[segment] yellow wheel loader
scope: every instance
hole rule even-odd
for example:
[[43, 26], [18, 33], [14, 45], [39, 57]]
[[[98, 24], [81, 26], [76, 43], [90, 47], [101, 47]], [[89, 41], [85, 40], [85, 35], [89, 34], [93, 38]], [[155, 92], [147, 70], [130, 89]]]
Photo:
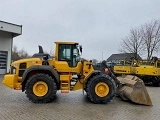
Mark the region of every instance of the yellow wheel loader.
[[134, 59], [132, 60], [131, 64], [119, 64], [114, 66], [114, 70], [113, 70], [116, 75], [116, 76], [123, 75], [134, 75], [142, 79], [143, 80], [145, 84], [153, 84], [151, 85], [159, 87], [160, 85], [160, 62], [157, 57], [154, 57], [150, 60], [152, 61], [147, 60], [137, 61]]
[[139, 67], [136, 67], [135, 74], [135, 75], [139, 77], [147, 84], [147, 83], [151, 83], [153, 86], [160, 87], [160, 59], [159, 61], [157, 57], [154, 57], [150, 60], [152, 61], [140, 61], [139, 63]]
[[134, 59], [130, 60], [132, 61], [121, 60], [121, 62], [120, 60], [118, 64], [114, 65], [113, 69], [114, 73], [116, 76], [123, 75], [135, 75], [136, 69], [136, 67], [140, 66], [139, 65], [138, 61], [137, 61]]
[[136, 80], [132, 78], [125, 80], [126, 78], [117, 78], [111, 73], [107, 67], [102, 68], [105, 72], [100, 71], [93, 68], [92, 61], [88, 61], [80, 58], [80, 52], [82, 55], [82, 46], [75, 42], [55, 42], [56, 46], [55, 47], [55, 55], [53, 59], [49, 58], [47, 54], [43, 58], [39, 57], [34, 57], [26, 59], [22, 59], [14, 62], [11, 65], [10, 72], [4, 76], [2, 83], [12, 89], [25, 91], [26, 95], [29, 99], [31, 101], [35, 103], [47, 103], [52, 101], [55, 97], [58, 90], [62, 93], [68, 93], [69, 91], [73, 91], [81, 89], [85, 91], [89, 100], [94, 103], [99, 104], [105, 104], [109, 102], [114, 98], [115, 94], [119, 95], [125, 100], [130, 100], [133, 102], [146, 105], [152, 105], [151, 100], [142, 81], [138, 77]]

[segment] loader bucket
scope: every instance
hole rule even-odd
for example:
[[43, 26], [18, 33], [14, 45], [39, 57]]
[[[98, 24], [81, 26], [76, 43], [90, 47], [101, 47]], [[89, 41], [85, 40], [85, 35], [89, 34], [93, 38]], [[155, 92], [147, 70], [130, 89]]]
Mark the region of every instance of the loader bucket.
[[129, 100], [135, 103], [139, 104], [148, 105], [152, 105], [152, 102], [145, 86], [142, 80], [139, 78], [135, 76], [130, 75], [126, 75], [126, 76], [117, 77], [117, 78], [120, 82], [121, 83], [118, 88], [117, 90], [117, 94], [124, 100]]

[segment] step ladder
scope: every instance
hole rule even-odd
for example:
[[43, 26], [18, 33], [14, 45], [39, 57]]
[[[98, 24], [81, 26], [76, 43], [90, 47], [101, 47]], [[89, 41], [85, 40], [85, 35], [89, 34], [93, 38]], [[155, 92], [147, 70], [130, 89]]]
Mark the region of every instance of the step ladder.
[[70, 81], [61, 81], [61, 93], [69, 93], [70, 88], [70, 84], [68, 82]]

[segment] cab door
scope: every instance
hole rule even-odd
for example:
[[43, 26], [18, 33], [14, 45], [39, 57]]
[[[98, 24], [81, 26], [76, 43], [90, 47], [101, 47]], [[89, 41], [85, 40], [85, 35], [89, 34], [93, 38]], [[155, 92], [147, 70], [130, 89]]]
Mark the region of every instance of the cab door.
[[58, 72], [78, 72], [80, 70], [81, 66], [82, 65], [80, 61], [80, 57], [78, 49], [76, 44], [59, 44], [58, 51], [58, 61], [55, 62], [55, 66]]

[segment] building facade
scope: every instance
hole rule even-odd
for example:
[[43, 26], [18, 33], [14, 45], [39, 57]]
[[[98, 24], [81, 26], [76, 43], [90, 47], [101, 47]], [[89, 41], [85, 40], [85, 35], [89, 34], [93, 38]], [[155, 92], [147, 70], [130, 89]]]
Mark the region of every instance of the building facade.
[[8, 72], [9, 72], [9, 70], [11, 62], [12, 44], [13, 46], [13, 38], [22, 34], [22, 25], [17, 25], [15, 24], [2, 21], [0, 21], [0, 74], [4, 74]]

